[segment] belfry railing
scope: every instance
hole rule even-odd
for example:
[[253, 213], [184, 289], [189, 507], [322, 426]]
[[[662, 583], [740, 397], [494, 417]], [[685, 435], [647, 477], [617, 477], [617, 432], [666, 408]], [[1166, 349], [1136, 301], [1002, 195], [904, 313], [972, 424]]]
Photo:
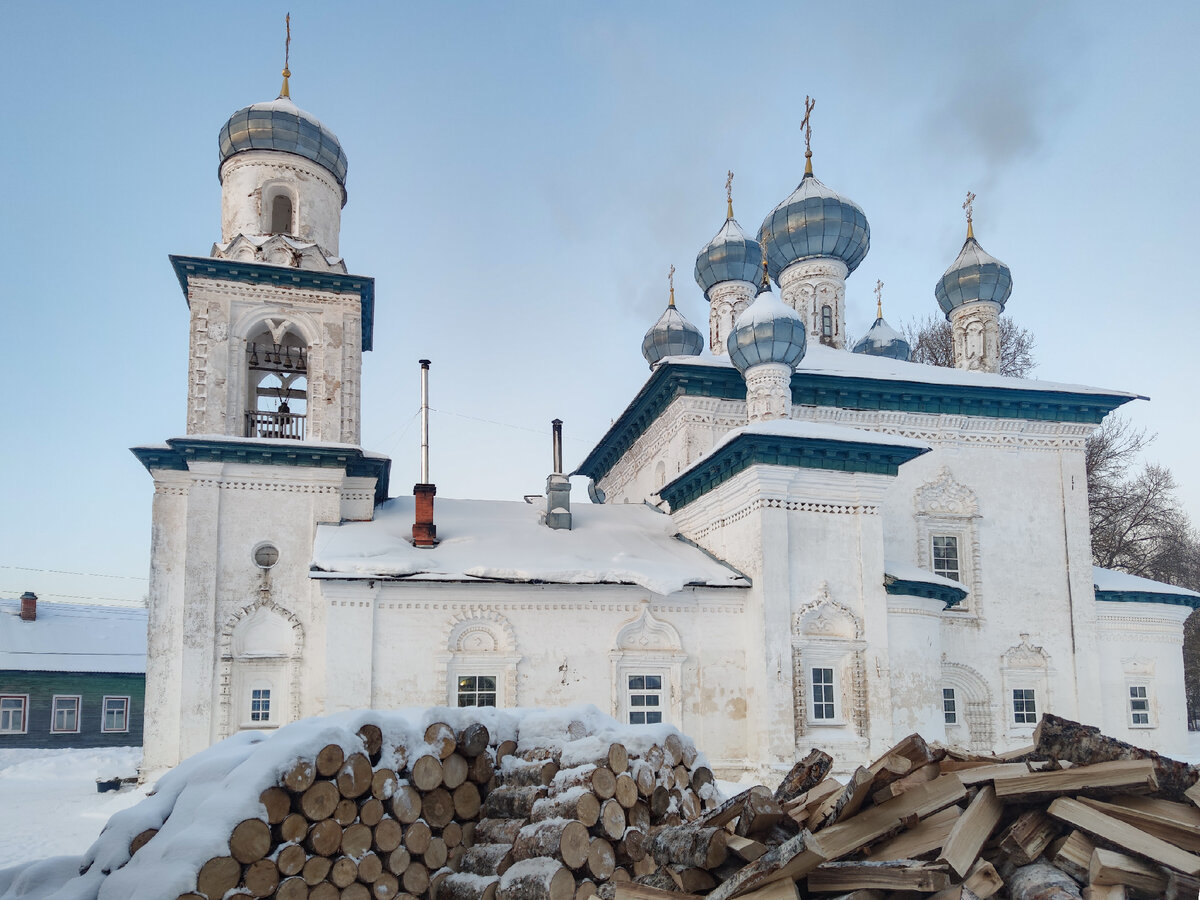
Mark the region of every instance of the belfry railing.
[[254, 411], [246, 413], [245, 437], [299, 440], [305, 440], [305, 415], [287, 412]]

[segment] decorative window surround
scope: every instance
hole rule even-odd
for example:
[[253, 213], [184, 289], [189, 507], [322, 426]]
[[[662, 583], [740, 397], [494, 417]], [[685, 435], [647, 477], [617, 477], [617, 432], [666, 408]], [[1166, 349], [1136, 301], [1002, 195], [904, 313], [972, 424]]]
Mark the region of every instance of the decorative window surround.
[[[827, 584], [822, 584], [815, 599], [794, 613], [792, 628], [795, 725], [797, 747], [809, 739], [805, 735], [819, 730], [836, 729], [851, 731], [859, 737], [867, 737], [867, 688], [865, 670], [865, 643], [861, 619], [848, 608], [832, 598]], [[813, 700], [815, 696], [814, 670], [832, 671], [833, 718], [818, 717]]]
[[27, 734], [29, 703], [29, 695], [0, 695], [0, 735], [13, 734]]
[[1036, 724], [1037, 720], [1036, 691], [1032, 689], [1015, 688], [1012, 692], [1013, 710], [1013, 723], [1019, 726]]
[[261, 726], [269, 724], [272, 720], [271, 711], [271, 687], [261, 684], [253, 687], [250, 692], [250, 702], [249, 721]]
[[458, 707], [497, 707], [497, 693], [498, 677], [494, 674], [481, 674], [479, 675], [459, 675], [456, 680], [456, 698]]
[[54, 733], [80, 733], [81, 720], [81, 695], [54, 695], [52, 699], [50, 731]]
[[943, 707], [944, 721], [946, 725], [958, 725], [958, 720], [957, 702], [954, 688], [943, 688]]
[[517, 686], [518, 665], [523, 657], [518, 653], [514, 630], [506, 617], [493, 610], [470, 607], [451, 618], [446, 627], [445, 642], [446, 651], [435, 658], [438, 676], [441, 681], [441, 692], [449, 706], [460, 706], [459, 678], [495, 677], [494, 705], [502, 707], [518, 705]]
[[1157, 723], [1152, 720], [1151, 696], [1147, 684], [1128, 685], [1129, 724], [1131, 728], [1151, 728]]
[[948, 662], [943, 658], [942, 667], [943, 681], [947, 688], [954, 691], [958, 723], [953, 724], [947, 723], [948, 738], [954, 743], [974, 751], [991, 753], [995, 748], [995, 723], [997, 713], [993, 706], [991, 690], [988, 683], [979, 672], [963, 664]]
[[610, 652], [612, 702], [612, 715], [623, 722], [630, 722], [630, 713], [635, 710], [631, 703], [630, 677], [654, 676], [660, 679], [661, 707], [664, 721], [680, 726], [682, 722], [682, 664], [688, 655], [682, 651], [681, 640], [677, 630], [667, 622], [651, 614], [649, 600], [643, 600], [640, 614], [623, 625], [617, 633], [614, 650]]
[[[968, 585], [969, 593], [965, 600], [953, 608], [952, 616], [967, 615], [982, 620], [984, 611], [978, 525], [980, 517], [977, 495], [970, 489], [958, 482], [947, 467], [943, 466], [934, 479], [920, 486], [913, 496], [917, 530], [916, 565], [929, 568], [936, 573]], [[944, 555], [947, 541], [952, 539], [957, 556], [958, 574], [950, 575], [938, 570], [938, 561], [935, 556], [939, 542]], [[943, 564], [947, 561], [943, 554]]]
[[662, 724], [665, 706], [664, 699], [664, 684], [662, 675], [649, 673], [635, 674], [630, 673], [625, 676], [627, 719], [629, 724]]
[[[1050, 664], [1049, 657], [1041, 646], [1030, 645], [1028, 634], [1021, 634], [1021, 643], [1010, 648], [1001, 658], [1001, 678], [1003, 686], [1003, 695], [1009, 705], [1006, 717], [1008, 736], [1026, 738], [1032, 734], [1037, 721], [1037, 713], [1027, 720], [1019, 719], [1017, 714], [1023, 712], [1028, 718], [1028, 710], [1023, 706], [1018, 708], [1018, 701], [1025, 701], [1032, 698], [1036, 710], [1046, 710], [1052, 707], [1051, 687], [1054, 671]], [[1017, 691], [1024, 692], [1032, 691], [1032, 695], [1025, 693], [1018, 695]]]
[[1122, 668], [1124, 672], [1124, 688], [1128, 727], [1135, 729], [1152, 729], [1158, 726], [1157, 707], [1154, 686], [1156, 665], [1153, 659], [1140, 657], [1122, 658]]
[[105, 733], [124, 733], [129, 731], [129, 718], [131, 698], [127, 696], [104, 696], [102, 702], [101, 730]]
[[297, 615], [273, 601], [266, 589], [256, 601], [236, 611], [227, 621], [221, 632], [218, 671], [219, 698], [218, 729], [221, 736], [226, 737], [241, 728], [262, 728], [264, 723], [250, 720], [250, 692], [255, 686], [272, 688], [272, 715], [267, 727], [274, 727], [300, 718], [301, 670], [304, 648], [304, 630]]

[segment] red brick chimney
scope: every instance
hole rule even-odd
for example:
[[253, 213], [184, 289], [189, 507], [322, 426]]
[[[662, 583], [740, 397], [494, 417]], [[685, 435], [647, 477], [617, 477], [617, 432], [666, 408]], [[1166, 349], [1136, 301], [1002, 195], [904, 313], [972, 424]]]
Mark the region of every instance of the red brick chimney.
[[37, 616], [37, 611], [36, 607], [37, 601], [37, 596], [33, 592], [27, 591], [21, 595], [20, 619], [24, 621], [35, 621]]
[[434, 523], [434, 497], [436, 493], [436, 485], [423, 483], [414, 485], [415, 513], [415, 520], [412, 531], [414, 545], [418, 547], [432, 547], [436, 545], [436, 527]]

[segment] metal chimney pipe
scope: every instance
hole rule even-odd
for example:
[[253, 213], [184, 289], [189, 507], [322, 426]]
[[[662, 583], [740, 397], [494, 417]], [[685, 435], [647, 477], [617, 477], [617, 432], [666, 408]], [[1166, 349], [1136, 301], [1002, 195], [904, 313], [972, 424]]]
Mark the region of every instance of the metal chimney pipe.
[[562, 459], [562, 420], [556, 418], [552, 420], [553, 442], [553, 474], [562, 474], [563, 470]]
[[422, 369], [421, 377], [421, 484], [430, 484], [429, 475], [429, 404], [428, 381], [430, 360], [426, 359], [419, 360]]

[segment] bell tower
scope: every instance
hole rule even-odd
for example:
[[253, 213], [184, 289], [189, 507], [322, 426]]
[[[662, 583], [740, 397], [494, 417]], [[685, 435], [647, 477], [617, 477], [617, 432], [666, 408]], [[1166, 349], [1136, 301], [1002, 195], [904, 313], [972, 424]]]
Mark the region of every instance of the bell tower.
[[319, 585], [310, 575], [316, 524], [371, 520], [376, 504], [387, 498], [390, 460], [359, 449], [361, 353], [372, 348], [374, 279], [350, 274], [339, 254], [340, 216], [346, 197], [347, 158], [333, 132], [291, 102], [287, 64], [279, 97], [237, 110], [223, 126], [219, 135], [222, 233], [207, 256], [170, 256], [190, 312], [186, 435], [132, 450], [154, 479], [143, 774], [151, 775], [243, 728], [273, 728], [323, 711], [325, 678], [324, 609]]

